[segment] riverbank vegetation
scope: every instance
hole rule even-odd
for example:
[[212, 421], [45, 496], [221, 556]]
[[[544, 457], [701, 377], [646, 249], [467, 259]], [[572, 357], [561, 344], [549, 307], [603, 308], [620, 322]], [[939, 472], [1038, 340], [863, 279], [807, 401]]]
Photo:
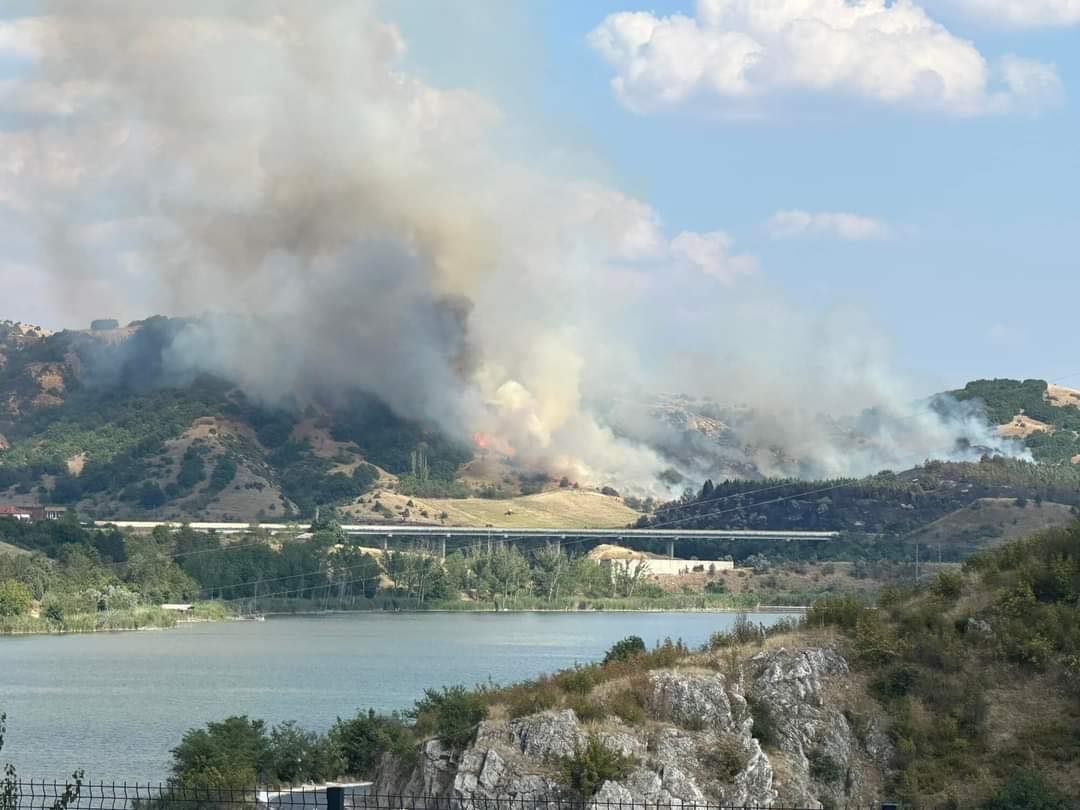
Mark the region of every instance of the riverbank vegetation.
[[647, 562], [630, 568], [610, 568], [580, 552], [540, 545], [530, 548], [478, 545], [453, 550], [443, 559], [440, 550], [424, 544], [384, 551], [356, 545], [330, 520], [318, 524], [304, 537], [278, 539], [257, 531], [225, 541], [216, 534], [159, 527], [149, 534], [87, 528], [70, 519], [37, 523], [0, 520], [0, 539], [24, 553], [0, 553], [0, 632], [64, 632], [173, 626], [177, 615], [160, 610], [163, 603], [195, 603], [198, 618], [235, 613], [289, 613], [337, 610], [709, 610], [752, 609], [761, 603], [804, 605], [833, 588], [826, 582], [803, 581], [800, 588], [785, 588], [786, 580], [764, 578], [760, 587], [747, 588], [742, 580], [727, 585], [718, 573], [702, 573], [695, 586], [674, 592], [650, 579]]

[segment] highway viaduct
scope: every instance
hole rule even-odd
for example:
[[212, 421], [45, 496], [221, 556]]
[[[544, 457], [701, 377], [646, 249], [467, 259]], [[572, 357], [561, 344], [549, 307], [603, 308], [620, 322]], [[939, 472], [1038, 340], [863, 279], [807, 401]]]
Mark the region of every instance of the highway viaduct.
[[[644, 541], [666, 542], [668, 556], [674, 558], [674, 542], [752, 539], [781, 542], [789, 541], [827, 540], [839, 537], [839, 532], [826, 531], [704, 529], [650, 528], [634, 529], [566, 529], [439, 526], [412, 524], [344, 524], [340, 528], [350, 536], [371, 539], [373, 544], [387, 548], [390, 541], [402, 538], [425, 540], [439, 544], [444, 556], [448, 539], [461, 538], [492, 544], [534, 539], [557, 545], [568, 540], [593, 539], [600, 543], [628, 544]], [[195, 522], [121, 521], [95, 521], [96, 527], [113, 526], [138, 531], [150, 531], [159, 526], [178, 528], [185, 525], [194, 530], [224, 534], [243, 533], [257, 528], [272, 534], [284, 532], [305, 533], [308, 527], [300, 524], [225, 522]]]

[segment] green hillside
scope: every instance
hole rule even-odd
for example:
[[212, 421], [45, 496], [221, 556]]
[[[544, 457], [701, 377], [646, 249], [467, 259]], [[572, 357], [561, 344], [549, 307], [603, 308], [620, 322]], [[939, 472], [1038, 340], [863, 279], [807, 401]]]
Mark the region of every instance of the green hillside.
[[962, 401], [973, 400], [981, 404], [991, 424], [1007, 425], [1018, 415], [1023, 415], [1046, 425], [1046, 430], [1037, 430], [1023, 439], [1036, 460], [1057, 463], [1069, 463], [1080, 454], [1080, 399], [1059, 400], [1050, 396], [1050, 385], [1044, 380], [1030, 379], [1022, 381], [1007, 379], [970, 381], [963, 389], [949, 392], [951, 396]]
[[185, 321], [155, 317], [118, 331], [45, 333], [10, 323], [0, 323], [0, 499], [74, 506], [87, 516], [133, 515], [232, 519], [309, 517], [318, 506], [343, 504], [368, 491], [383, 474], [414, 477], [433, 490], [451, 484], [459, 466], [471, 457], [471, 452], [427, 426], [399, 418], [382, 403], [358, 390], [334, 410], [309, 402], [302, 408], [284, 403], [274, 409], [251, 400], [228, 382], [217, 378], [173, 379], [164, 371], [163, 352]]

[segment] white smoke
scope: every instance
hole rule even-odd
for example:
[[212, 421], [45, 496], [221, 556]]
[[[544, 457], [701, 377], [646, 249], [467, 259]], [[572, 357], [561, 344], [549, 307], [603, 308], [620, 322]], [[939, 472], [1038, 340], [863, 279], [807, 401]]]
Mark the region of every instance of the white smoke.
[[[475, 92], [437, 88], [403, 72], [403, 36], [365, 0], [234, 0], [55, 0], [38, 14], [1, 25], [0, 44], [16, 42], [35, 68], [3, 91], [22, 122], [0, 133], [9, 161], [0, 167], [2, 216], [36, 234], [55, 293], [71, 317], [218, 312], [239, 316], [207, 318], [181, 335], [168, 355], [177, 371], [218, 371], [260, 397], [332, 395], [362, 386], [405, 415], [429, 419], [459, 436], [490, 435], [522, 464], [587, 481], [648, 489], [669, 462], [643, 440], [614, 431], [589, 403], [668, 387], [754, 407], [747, 442], [783, 448], [823, 470], [850, 472], [866, 465], [813, 416], [911, 400], [879, 338], [844, 313], [810, 314], [790, 305], [724, 232], [670, 234], [652, 207], [594, 180], [552, 172], [549, 159], [507, 154], [500, 141], [501, 110]], [[949, 455], [961, 436], [979, 443], [988, 430], [967, 417], [959, 422], [928, 413], [875, 439], [874, 463], [911, 454]]]

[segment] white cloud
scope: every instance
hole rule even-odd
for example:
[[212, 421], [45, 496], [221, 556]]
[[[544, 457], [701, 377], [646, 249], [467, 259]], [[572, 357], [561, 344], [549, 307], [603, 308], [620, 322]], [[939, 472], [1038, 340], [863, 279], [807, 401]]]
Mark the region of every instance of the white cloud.
[[635, 112], [645, 113], [697, 102], [723, 114], [737, 115], [752, 111], [771, 95], [794, 92], [851, 96], [881, 103], [969, 116], [1008, 112], [1031, 106], [1030, 93], [1042, 104], [1059, 94], [1059, 82], [1054, 67], [1014, 58], [992, 68], [973, 43], [953, 35], [910, 0], [699, 0], [696, 14], [660, 17], [648, 12], [622, 12], [611, 15], [587, 37], [590, 45], [617, 71], [611, 85], [620, 102]]
[[24, 59], [34, 58], [38, 53], [36, 35], [38, 21], [26, 18], [16, 20], [6, 20], [0, 19], [0, 55]]
[[775, 213], [766, 224], [772, 237], [779, 239], [788, 239], [811, 235], [826, 235], [850, 241], [861, 241], [887, 239], [891, 236], [892, 230], [888, 224], [878, 219], [850, 213], [834, 212], [820, 212], [814, 213], [798, 210], [786, 210]]
[[1080, 23], [1080, 0], [948, 0], [952, 5], [980, 20], [1014, 27], [1069, 26]]
[[682, 260], [707, 275], [713, 277], [726, 284], [734, 283], [739, 277], [755, 273], [758, 268], [757, 260], [748, 254], [732, 255], [731, 250], [735, 241], [723, 231], [701, 232], [683, 231], [671, 241], [670, 247], [672, 255], [676, 260]]

